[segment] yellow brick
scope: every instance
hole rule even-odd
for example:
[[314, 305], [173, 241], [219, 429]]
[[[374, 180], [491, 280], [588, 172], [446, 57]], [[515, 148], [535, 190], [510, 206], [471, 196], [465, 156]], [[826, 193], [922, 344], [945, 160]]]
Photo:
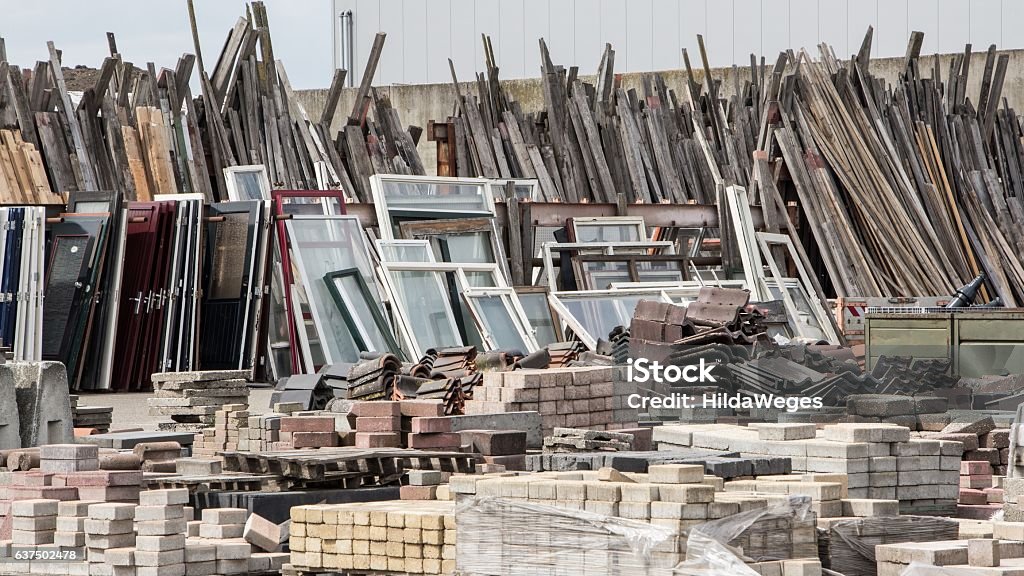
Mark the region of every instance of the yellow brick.
[[326, 554], [337, 554], [337, 540], [322, 540], [322, 552]]
[[318, 506], [309, 506], [306, 511], [305, 520], [308, 524], [321, 523], [323, 522], [323, 509]]
[[394, 542], [402, 542], [403, 538], [403, 528], [394, 528], [390, 527], [386, 529], [387, 531], [387, 540]]
[[336, 513], [337, 513], [337, 518], [336, 523], [340, 525], [350, 524], [348, 525], [354, 524], [354, 513], [350, 510], [343, 510], [339, 509]]
[[305, 540], [306, 552], [322, 552], [322, 540], [319, 538], [306, 538]]
[[291, 508], [290, 513], [290, 518], [293, 523], [302, 523], [306, 522], [306, 506], [297, 506]]
[[441, 570], [440, 568], [442, 574], [453, 574], [456, 569], [457, 563], [455, 559], [445, 559], [441, 561]]
[[422, 558], [422, 548], [420, 545], [407, 543], [404, 546], [404, 557], [409, 558], [414, 558], [418, 559]]
[[425, 530], [439, 530], [443, 528], [443, 520], [441, 516], [433, 514], [429, 514], [421, 516], [421, 528]]
[[327, 525], [321, 524], [307, 524], [307, 536], [315, 538], [324, 538], [325, 526]]
[[370, 525], [370, 515], [368, 511], [353, 511], [353, 525], [366, 526]]
[[369, 540], [352, 540], [353, 552], [354, 555], [369, 555]]
[[375, 555], [371, 555], [370, 560], [370, 569], [384, 571], [389, 569], [388, 564], [388, 558], [385, 556]]
[[422, 542], [421, 531], [417, 528], [404, 528], [403, 531], [403, 535], [402, 539], [405, 543], [410, 544], [418, 544]]
[[323, 524], [338, 524], [338, 517], [339, 511], [336, 507], [324, 508], [322, 512]]
[[370, 526], [378, 526], [387, 527], [387, 518], [388, 514], [386, 511], [382, 511], [370, 510]]
[[307, 525], [304, 523], [292, 523], [290, 529], [290, 533], [291, 537], [305, 537], [306, 533], [306, 529]]
[[407, 557], [405, 559], [405, 566], [408, 573], [414, 574], [418, 574], [423, 573], [423, 560], [420, 558]]
[[406, 572], [404, 560], [405, 559], [397, 557], [387, 557], [387, 570], [394, 572]]
[[423, 555], [425, 559], [439, 559], [441, 556], [441, 547], [438, 545], [434, 545], [425, 544], [423, 547]]
[[422, 530], [422, 542], [427, 545], [439, 545], [443, 543], [442, 531], [438, 530]]
[[336, 569], [340, 568], [339, 563], [339, 557], [337, 554], [329, 553], [322, 554], [323, 566], [325, 568], [332, 569]]
[[380, 542], [370, 541], [370, 556], [386, 556], [386, 543], [382, 541]]
[[290, 561], [293, 565], [298, 566], [308, 566], [305, 559], [305, 553], [300, 551], [292, 550], [290, 553]]
[[358, 570], [368, 570], [371, 568], [370, 557], [369, 555], [354, 555], [353, 558], [353, 569]]
[[405, 526], [405, 514], [400, 512], [387, 512], [387, 527], [404, 528]]
[[353, 555], [353, 540], [336, 540], [335, 543], [335, 548], [337, 553], [341, 555]]
[[387, 540], [387, 528], [382, 526], [369, 526], [369, 540], [382, 542]]
[[390, 541], [386, 543], [386, 552], [387, 556], [392, 557], [403, 557], [404, 553], [404, 544], [399, 541]]
[[295, 536], [289, 538], [289, 548], [293, 551], [301, 552], [305, 552], [306, 548], [305, 544], [306, 538], [304, 537], [293, 537]]
[[421, 527], [421, 514], [407, 514], [405, 518], [405, 528], [417, 528], [417, 529]]
[[444, 528], [448, 530], [455, 530], [456, 526], [455, 516], [453, 514], [443, 515]]
[[445, 545], [442, 547], [441, 558], [447, 560], [456, 558], [456, 549], [454, 545]]
[[350, 570], [354, 568], [354, 557], [351, 555], [340, 555], [339, 557], [338, 568], [341, 570]]
[[441, 569], [441, 559], [423, 559], [423, 573], [428, 574], [439, 574]]
[[452, 545], [456, 544], [457, 531], [453, 529], [448, 529], [443, 532], [443, 538], [444, 544], [448, 545]]
[[322, 553], [317, 553], [307, 552], [305, 557], [309, 567], [318, 568], [323, 566], [322, 557]]

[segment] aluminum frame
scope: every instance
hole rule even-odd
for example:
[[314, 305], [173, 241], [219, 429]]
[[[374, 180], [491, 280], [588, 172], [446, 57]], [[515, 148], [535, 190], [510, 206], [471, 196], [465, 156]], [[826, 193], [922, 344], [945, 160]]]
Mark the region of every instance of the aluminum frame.
[[[795, 249], [792, 240], [788, 235], [764, 232], [757, 232], [756, 237], [762, 253], [767, 261], [774, 281], [781, 292], [793, 330], [801, 336], [816, 338], [815, 334], [807, 334], [801, 321], [800, 311], [796, 304], [785, 283], [786, 278], [781, 272], [770, 250], [771, 245], [781, 245], [786, 249], [796, 268], [799, 282], [799, 287], [818, 325], [819, 330], [830, 343], [838, 344], [840, 339], [833, 326], [827, 312], [822, 306], [817, 297], [807, 269]], [[770, 292], [765, 278], [761, 279], [765, 292]]]

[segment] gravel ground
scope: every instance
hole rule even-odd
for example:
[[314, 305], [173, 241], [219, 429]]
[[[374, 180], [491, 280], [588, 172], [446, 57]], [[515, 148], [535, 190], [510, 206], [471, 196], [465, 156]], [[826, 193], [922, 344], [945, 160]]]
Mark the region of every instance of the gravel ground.
[[[79, 394], [79, 406], [113, 406], [113, 413], [111, 430], [135, 429], [156, 430], [158, 420], [148, 414], [146, 399], [150, 397], [150, 393], [110, 393], [106, 394]], [[268, 412], [272, 388], [256, 388], [250, 390], [249, 400], [250, 404], [249, 412], [255, 414]]]

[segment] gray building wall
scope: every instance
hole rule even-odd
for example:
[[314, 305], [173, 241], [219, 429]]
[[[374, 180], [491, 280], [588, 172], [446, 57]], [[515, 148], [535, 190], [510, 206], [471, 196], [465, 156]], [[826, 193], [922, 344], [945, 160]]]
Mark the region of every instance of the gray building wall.
[[[672, 69], [681, 66], [681, 49], [686, 47], [697, 61], [697, 34], [704, 35], [711, 66], [744, 65], [752, 52], [773, 61], [778, 52], [789, 48], [816, 51], [817, 44], [827, 41], [842, 59], [857, 50], [869, 24], [876, 29], [872, 57], [902, 56], [911, 30], [925, 31], [924, 53], [950, 53], [962, 51], [967, 42], [982, 50], [994, 43], [999, 47], [1024, 47], [1024, 3], [1020, 0], [329, 0], [334, 14], [351, 10], [354, 17], [354, 59], [357, 76], [362, 73], [374, 35], [380, 30], [389, 34], [375, 81], [381, 84], [443, 83], [451, 79], [447, 59], [452, 57], [459, 79], [470, 79], [485, 68], [480, 34], [489, 34], [503, 78], [529, 78], [539, 75], [539, 38], [546, 38], [554, 60], [567, 66], [577, 65], [583, 73], [595, 73], [604, 43], [613, 43], [617, 52], [617, 69], [626, 72]], [[333, 17], [336, 38], [340, 22]]]
[[[392, 104], [398, 111], [404, 124], [425, 127], [430, 120], [443, 120], [452, 115], [455, 98], [453, 86], [449, 83], [380, 86], [376, 90], [389, 96]], [[1002, 94], [1019, 114], [1024, 110], [1024, 50], [1003, 51], [1010, 57]], [[503, 80], [502, 84], [513, 99], [519, 102], [526, 113], [543, 109], [543, 96], [539, 78]], [[871, 60], [871, 72], [891, 82], [896, 81], [902, 69], [902, 58], [882, 58]], [[297, 97], [312, 117], [318, 117], [323, 108], [327, 93], [326, 89], [296, 91]], [[977, 102], [986, 54], [975, 52], [972, 57], [967, 94], [973, 102]], [[340, 129], [353, 106], [356, 89], [352, 88], [343, 91], [335, 118], [334, 130]], [[429, 174], [436, 169], [436, 143], [427, 141], [424, 135], [417, 147]], [[661, 72], [669, 88], [682, 96], [685, 83], [685, 71], [677, 68]], [[712, 69], [712, 75], [722, 79], [723, 95], [727, 97], [732, 92], [734, 70], [730, 68]], [[621, 76], [624, 87], [642, 90], [640, 82], [643, 73], [626, 73]], [[952, 55], [940, 55], [940, 70], [947, 75]], [[477, 93], [475, 84], [463, 83], [462, 93]], [[749, 67], [736, 67], [735, 72], [743, 78], [749, 78]], [[926, 76], [931, 75], [930, 61], [927, 70], [922, 73]], [[592, 76], [583, 79], [590, 82], [595, 81]]]

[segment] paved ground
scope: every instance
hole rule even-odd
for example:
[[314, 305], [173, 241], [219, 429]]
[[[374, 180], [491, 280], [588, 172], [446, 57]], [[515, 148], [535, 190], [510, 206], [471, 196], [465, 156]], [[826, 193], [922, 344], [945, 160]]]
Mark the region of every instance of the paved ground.
[[[132, 429], [142, 428], [148, 430], [156, 430], [158, 420], [148, 414], [146, 399], [151, 395], [148, 393], [110, 393], [106, 394], [79, 394], [79, 405], [86, 406], [110, 406], [114, 408], [111, 430]], [[272, 388], [250, 389], [250, 412], [255, 414], [267, 412], [269, 408], [270, 399]]]

